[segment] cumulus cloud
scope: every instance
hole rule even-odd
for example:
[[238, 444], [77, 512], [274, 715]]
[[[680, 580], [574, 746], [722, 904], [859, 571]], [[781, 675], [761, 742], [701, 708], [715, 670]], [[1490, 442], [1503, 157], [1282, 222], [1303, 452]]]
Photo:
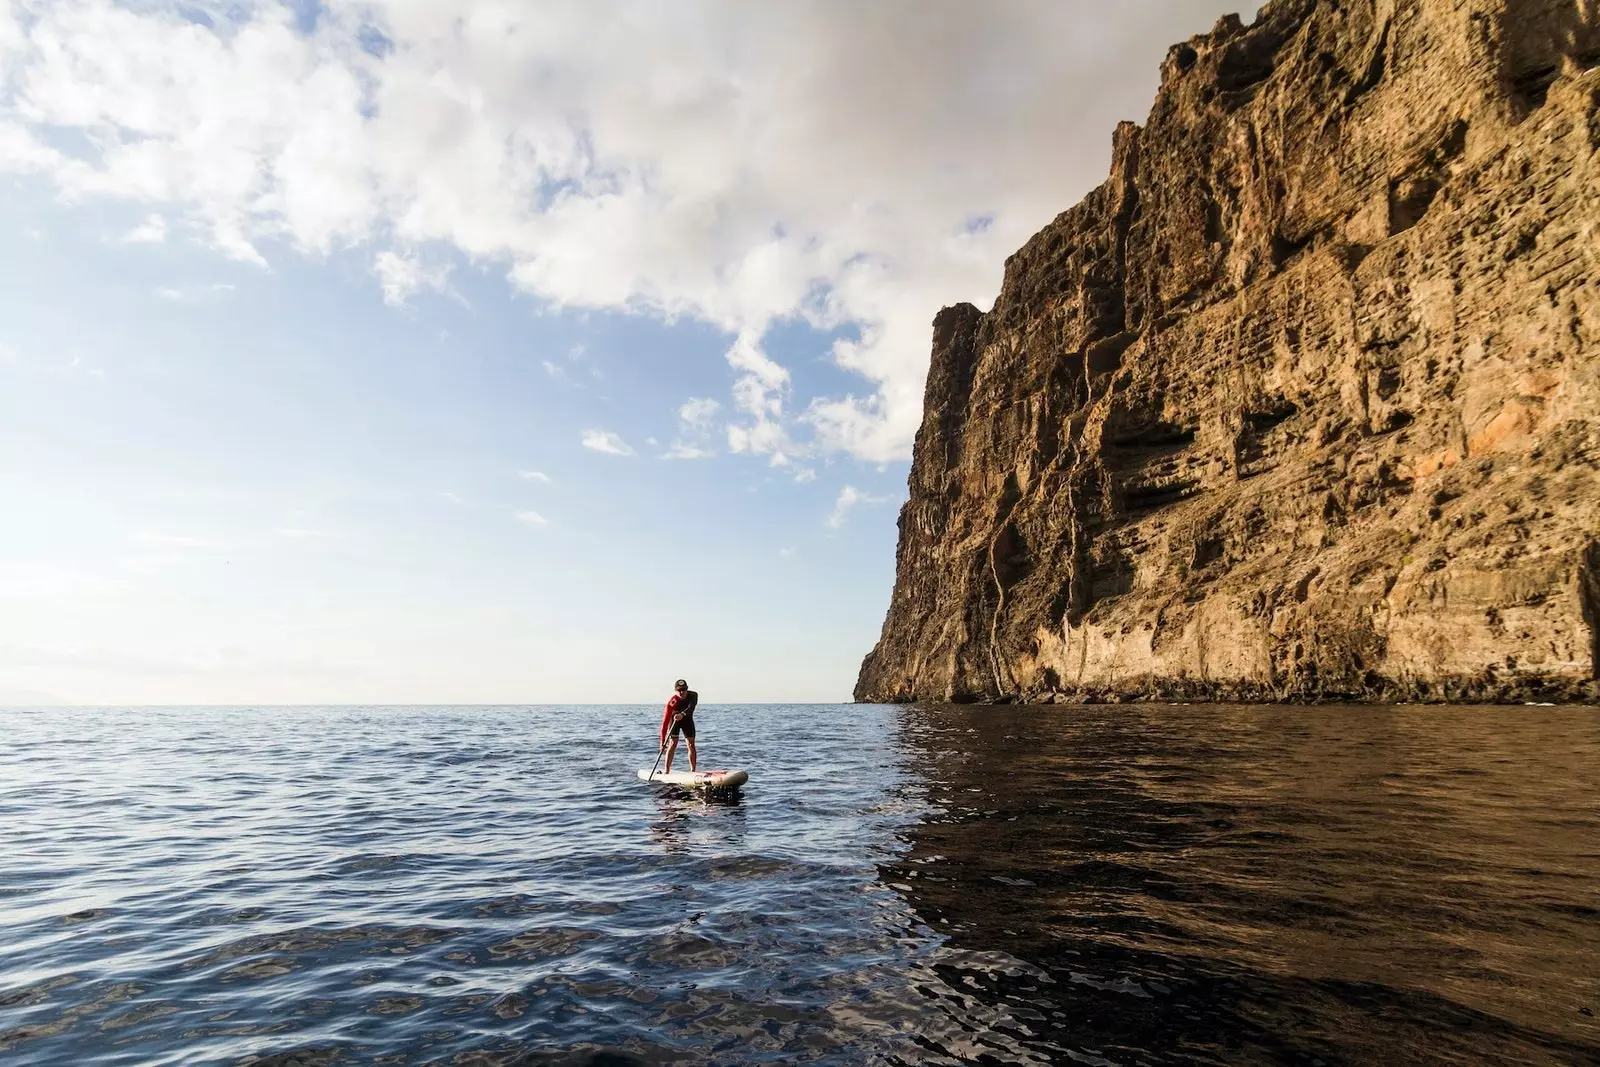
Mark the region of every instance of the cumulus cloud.
[[850, 511], [859, 505], [888, 503], [890, 498], [867, 493], [847, 484], [841, 491], [835, 503], [834, 509], [825, 521], [825, 526], [835, 530], [842, 528]]
[[[906, 457], [919, 420], [932, 314], [944, 303], [992, 300], [1006, 254], [1104, 176], [1114, 121], [1146, 112], [1164, 49], [1236, 5], [1215, 0], [1157, 0], [1114, 6], [1095, 0], [1014, 0], [995, 6], [956, 0], [820, 0], [802, 5], [700, 0], [668, 5], [625, 0], [431, 0], [321, 0], [311, 21], [280, 0], [0, 1], [0, 170], [42, 174], [70, 200], [109, 198], [176, 215], [224, 256], [261, 265], [277, 247], [316, 257], [350, 246], [369, 249], [376, 283], [392, 304], [443, 282], [447, 261], [500, 264], [513, 284], [547, 305], [694, 317], [726, 331], [731, 376], [728, 448], [761, 455], [845, 451], [876, 462]], [[841, 334], [831, 358], [861, 381], [850, 395], [796, 395], [794, 379], [766, 348], [771, 326], [795, 318]]]
[[599, 452], [621, 456], [632, 456], [635, 450], [618, 435], [610, 431], [588, 430], [582, 436], [583, 447]]

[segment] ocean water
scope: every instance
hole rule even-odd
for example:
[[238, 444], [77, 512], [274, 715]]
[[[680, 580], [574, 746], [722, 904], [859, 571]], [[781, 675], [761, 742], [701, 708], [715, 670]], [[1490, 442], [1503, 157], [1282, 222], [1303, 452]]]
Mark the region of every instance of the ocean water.
[[1600, 1064], [1600, 714], [1593, 709], [1125, 707], [1049, 708], [705, 706], [698, 714], [705, 766], [747, 766], [752, 782], [736, 799], [710, 801], [637, 781], [655, 755], [656, 707], [0, 710], [0, 1061], [24, 1064], [1194, 1064]]

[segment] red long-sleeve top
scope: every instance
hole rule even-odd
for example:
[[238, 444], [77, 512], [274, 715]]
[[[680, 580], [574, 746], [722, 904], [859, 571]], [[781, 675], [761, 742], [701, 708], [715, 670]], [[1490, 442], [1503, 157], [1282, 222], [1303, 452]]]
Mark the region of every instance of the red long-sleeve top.
[[660, 743], [664, 748], [673, 717], [681, 711], [686, 715], [692, 715], [697, 701], [689, 699], [691, 694], [674, 694], [666, 703], [663, 717], [660, 728]]

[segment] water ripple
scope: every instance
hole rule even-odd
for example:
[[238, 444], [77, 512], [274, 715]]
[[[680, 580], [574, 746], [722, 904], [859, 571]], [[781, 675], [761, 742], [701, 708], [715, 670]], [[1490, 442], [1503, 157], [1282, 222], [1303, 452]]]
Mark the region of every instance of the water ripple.
[[654, 757], [655, 708], [81, 709], [0, 712], [0, 817], [7, 828], [0, 877], [0, 1054], [33, 1064], [381, 1064], [1574, 1063], [1599, 1061], [1600, 796], [1591, 770], [1600, 756], [1600, 723], [1592, 711], [1552, 709], [1063, 709], [706, 707], [706, 757], [754, 771], [745, 793], [713, 802], [637, 782], [632, 770]]

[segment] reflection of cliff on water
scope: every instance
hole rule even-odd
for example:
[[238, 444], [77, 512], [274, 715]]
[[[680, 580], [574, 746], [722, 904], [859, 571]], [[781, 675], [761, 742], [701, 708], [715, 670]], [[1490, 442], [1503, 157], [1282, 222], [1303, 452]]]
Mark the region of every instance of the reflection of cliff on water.
[[904, 749], [924, 767], [933, 813], [910, 833], [910, 851], [880, 873], [954, 949], [1009, 955], [1045, 970], [1049, 980], [941, 963], [944, 981], [1027, 1023], [1037, 1043], [1122, 1063], [1571, 1063], [1600, 1057], [1600, 981], [1591, 964], [1600, 954], [1599, 791], [1588, 771], [1600, 755], [1600, 721], [1587, 709], [1321, 709], [1142, 707], [1028, 709], [942, 706], [910, 709], [903, 720]]

